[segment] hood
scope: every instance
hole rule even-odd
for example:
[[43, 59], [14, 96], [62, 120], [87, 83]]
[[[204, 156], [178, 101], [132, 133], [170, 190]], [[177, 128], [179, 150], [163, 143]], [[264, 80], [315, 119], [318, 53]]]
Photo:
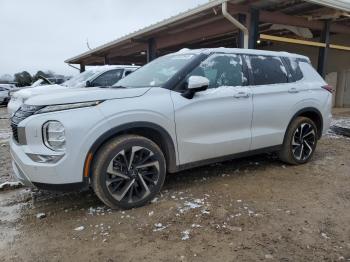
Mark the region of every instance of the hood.
[[31, 97], [26, 101], [26, 104], [31, 105], [47, 105], [64, 104], [84, 102], [102, 100], [129, 98], [137, 97], [141, 96], [147, 92], [151, 87], [147, 87], [145, 88], [128, 88], [124, 89], [114, 88], [87, 88], [67, 89], [63, 92], [51, 92], [45, 95], [39, 95]]
[[66, 91], [68, 87], [64, 87], [59, 85], [54, 84], [56, 85], [47, 85], [39, 86], [31, 88], [30, 87], [22, 89], [21, 89], [13, 94], [14, 97], [16, 98], [20, 98], [24, 100], [25, 100], [32, 96], [50, 93], [53, 91]]

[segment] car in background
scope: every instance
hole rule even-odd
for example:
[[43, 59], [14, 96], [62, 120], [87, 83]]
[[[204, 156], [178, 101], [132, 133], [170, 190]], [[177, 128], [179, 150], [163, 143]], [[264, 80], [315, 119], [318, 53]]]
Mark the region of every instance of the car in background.
[[[8, 104], [8, 111], [11, 117], [29, 97], [40, 95], [55, 91], [56, 92], [66, 91], [68, 87], [69, 88], [96, 87], [104, 87], [111, 86], [117, 82], [121, 79], [133, 72], [140, 67], [137, 66], [120, 65], [116, 66], [97, 66], [89, 69], [73, 77], [67, 81], [59, 85], [55, 84], [45, 85], [41, 85], [41, 83], [37, 83], [39, 84], [33, 88], [27, 88], [18, 91], [12, 94], [10, 100]], [[40, 78], [37, 82], [44, 79]]]
[[6, 105], [7, 104], [9, 100], [9, 96], [10, 88], [2, 86], [0, 86], [0, 105], [4, 105], [4, 104]]

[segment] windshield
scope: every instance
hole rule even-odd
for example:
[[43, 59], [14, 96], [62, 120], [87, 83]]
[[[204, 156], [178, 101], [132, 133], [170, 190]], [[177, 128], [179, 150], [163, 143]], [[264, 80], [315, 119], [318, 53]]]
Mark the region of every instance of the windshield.
[[161, 87], [172, 77], [191, 61], [194, 59], [195, 55], [191, 54], [175, 54], [177, 55], [164, 56], [157, 59], [142, 67], [126, 77], [122, 79], [112, 86], [119, 86], [136, 88], [139, 87], [147, 87], [154, 86]]
[[85, 84], [86, 81], [96, 73], [97, 72], [92, 70], [88, 70], [84, 72], [77, 75], [73, 77], [69, 80], [63, 83], [62, 85], [69, 87], [74, 87], [82, 83]]

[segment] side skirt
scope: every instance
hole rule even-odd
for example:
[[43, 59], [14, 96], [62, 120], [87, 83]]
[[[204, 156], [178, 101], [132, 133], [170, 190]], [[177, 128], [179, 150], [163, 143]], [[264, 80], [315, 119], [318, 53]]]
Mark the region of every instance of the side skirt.
[[279, 146], [275, 146], [258, 149], [239, 153], [229, 155], [210, 159], [202, 160], [181, 165], [177, 166], [176, 172], [177, 172], [197, 167], [202, 166], [209, 165], [215, 163], [222, 162], [239, 158], [255, 155], [274, 152], [279, 151], [282, 147], [282, 145], [277, 145]]

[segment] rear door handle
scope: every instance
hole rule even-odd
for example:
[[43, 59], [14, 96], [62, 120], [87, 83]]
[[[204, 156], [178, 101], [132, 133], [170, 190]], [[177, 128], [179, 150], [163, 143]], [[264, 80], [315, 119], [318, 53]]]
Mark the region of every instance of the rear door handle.
[[250, 94], [249, 96], [249, 93], [245, 92], [239, 92], [235, 94], [234, 97], [237, 98], [249, 98]]
[[298, 93], [299, 91], [295, 88], [291, 88], [287, 91], [290, 93]]

